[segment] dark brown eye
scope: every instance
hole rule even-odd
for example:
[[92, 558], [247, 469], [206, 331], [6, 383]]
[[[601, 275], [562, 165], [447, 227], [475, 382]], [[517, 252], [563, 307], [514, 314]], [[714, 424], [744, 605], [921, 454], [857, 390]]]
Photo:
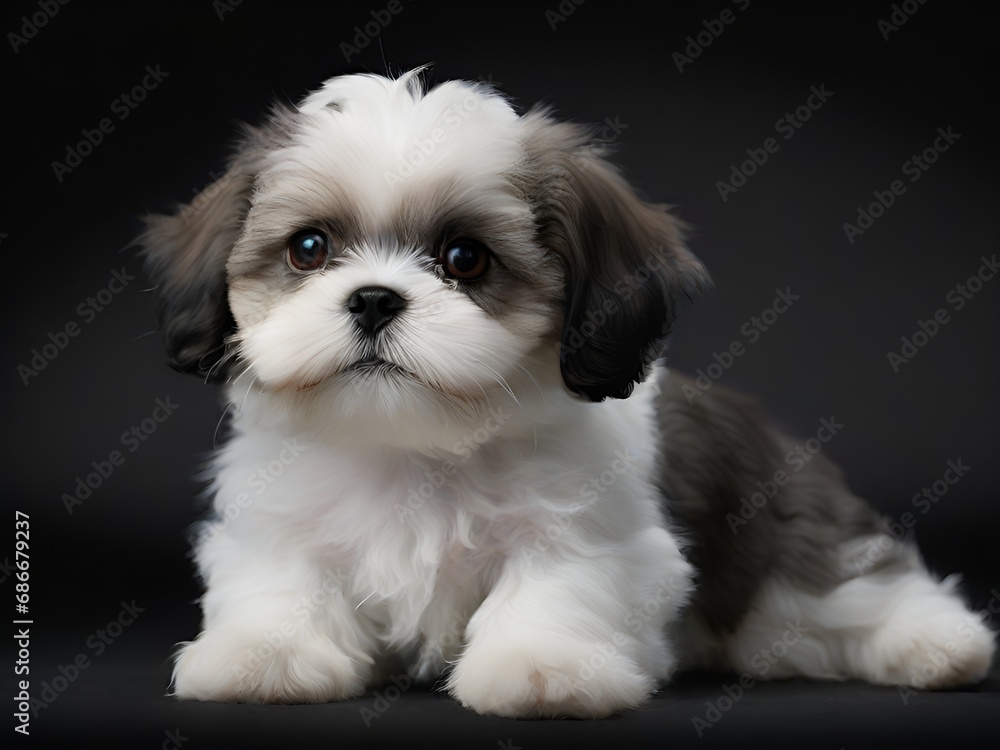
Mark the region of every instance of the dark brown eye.
[[463, 238], [445, 244], [439, 258], [440, 262], [445, 273], [450, 277], [462, 280], [472, 280], [483, 276], [489, 268], [490, 260], [490, 250], [484, 245], [474, 240]]
[[313, 229], [305, 229], [293, 235], [288, 244], [288, 263], [295, 269], [301, 271], [314, 271], [320, 269], [326, 264], [330, 250], [330, 243], [327, 237], [323, 232]]

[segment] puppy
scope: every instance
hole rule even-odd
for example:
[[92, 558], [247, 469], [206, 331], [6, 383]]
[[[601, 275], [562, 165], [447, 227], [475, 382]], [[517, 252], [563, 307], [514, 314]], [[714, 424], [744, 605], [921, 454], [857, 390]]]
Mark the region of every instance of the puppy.
[[[881, 534], [879, 516], [845, 488], [836, 469], [820, 454], [792, 472], [784, 460], [796, 444], [768, 427], [751, 402], [718, 386], [690, 399], [691, 382], [655, 364], [679, 303], [711, 284], [703, 266], [684, 245], [683, 227], [666, 209], [639, 199], [586, 130], [537, 109], [519, 116], [504, 97], [485, 85], [450, 81], [426, 90], [417, 71], [392, 79], [367, 74], [335, 77], [295, 108], [276, 107], [263, 127], [247, 129], [225, 176], [173, 216], [151, 216], [144, 241], [171, 366], [225, 386], [232, 433], [211, 466], [214, 515], [199, 527], [194, 552], [203, 583], [203, 631], [179, 649], [173, 679], [173, 694], [183, 699], [289, 703], [333, 701], [357, 696], [390, 678], [401, 684], [442, 676], [454, 699], [477, 712], [510, 717], [603, 717], [638, 705], [680, 666], [730, 669], [765, 677], [859, 678], [877, 683], [937, 689], [980, 680], [990, 667], [995, 638], [962, 603], [953, 580], [938, 581], [926, 571], [915, 548]], [[775, 484], [774, 496], [744, 512], [760, 481]]]

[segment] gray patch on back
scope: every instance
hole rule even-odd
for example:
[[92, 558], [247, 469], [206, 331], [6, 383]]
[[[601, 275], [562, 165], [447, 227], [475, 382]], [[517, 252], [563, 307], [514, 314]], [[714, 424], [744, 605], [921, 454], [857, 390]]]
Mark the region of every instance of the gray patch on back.
[[[673, 372], [662, 379], [657, 409], [663, 444], [658, 484], [665, 496], [667, 513], [687, 545], [686, 552], [699, 573], [689, 615], [720, 637], [736, 630], [765, 580], [777, 576], [800, 590], [821, 594], [847, 580], [889, 564], [898, 555], [886, 555], [878, 565], [863, 571], [845, 567], [839, 548], [847, 540], [879, 533], [880, 515], [846, 488], [839, 469], [819, 453], [797, 472], [783, 458], [796, 443], [768, 426], [753, 400], [715, 385], [689, 402], [682, 389], [685, 384], [697, 390], [692, 380]], [[740, 517], [741, 500], [760, 490], [756, 483], [771, 481], [778, 471], [785, 471], [790, 480], [749, 519]]]

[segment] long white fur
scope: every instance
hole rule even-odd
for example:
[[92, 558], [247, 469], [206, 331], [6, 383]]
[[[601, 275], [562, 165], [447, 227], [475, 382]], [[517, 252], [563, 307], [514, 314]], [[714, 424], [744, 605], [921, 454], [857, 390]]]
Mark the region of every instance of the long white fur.
[[[557, 343], [542, 337], [541, 318], [528, 311], [516, 327], [500, 325], [459, 291], [441, 282], [409, 248], [374, 243], [350, 249], [334, 272], [316, 275], [279, 300], [248, 288], [230, 290], [240, 349], [250, 368], [229, 386], [234, 435], [213, 463], [216, 520], [202, 527], [196, 557], [205, 582], [203, 633], [179, 652], [173, 687], [178, 698], [265, 702], [317, 702], [357, 696], [395, 669], [428, 678], [447, 673], [447, 686], [460, 702], [480, 712], [503, 715], [601, 717], [641, 703], [686, 658], [671, 640], [692, 587], [692, 570], [661, 512], [653, 478], [660, 444], [653, 417], [655, 384], [643, 384], [629, 400], [587, 404], [568, 395], [559, 378]], [[315, 189], [351, 192], [376, 223], [392, 218], [402, 194], [386, 181], [457, 105], [469, 109], [445, 148], [433, 149], [407, 179], [431, 186], [446, 178], [482, 191], [493, 212], [526, 211], [501, 176], [517, 158], [515, 116], [504, 100], [470, 85], [441, 85], [416, 106], [403, 81], [348, 76], [334, 80], [303, 103], [312, 134], [277, 158], [262, 177], [254, 210], [294, 216], [295, 191], [282, 177], [291, 169]], [[722, 650], [726, 666], [753, 669], [762, 648], [786, 638], [787, 652], [765, 676], [862, 677], [876, 682], [944, 686], [980, 677], [992, 656], [992, 635], [974, 627], [950, 583], [938, 584], [915, 558], [909, 566], [850, 581], [823, 598], [772, 581], [742, 626], [722, 644], [687, 630], [679, 642], [689, 654]], [[369, 285], [388, 286], [414, 301], [384, 353], [411, 375], [342, 372], [361, 352], [343, 304], [354, 289]], [[927, 680], [920, 655], [947, 650], [947, 664]], [[329, 102], [349, 102], [335, 113]]]

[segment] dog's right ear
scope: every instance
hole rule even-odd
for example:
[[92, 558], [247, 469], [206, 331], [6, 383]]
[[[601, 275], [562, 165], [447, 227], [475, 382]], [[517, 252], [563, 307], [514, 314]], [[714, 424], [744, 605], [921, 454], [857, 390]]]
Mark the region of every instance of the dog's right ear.
[[227, 350], [227, 339], [236, 329], [227, 299], [226, 262], [243, 226], [259, 165], [258, 149], [251, 144], [253, 134], [249, 133], [225, 174], [172, 215], [152, 215], [145, 217], [146, 230], [138, 241], [143, 245], [147, 271], [153, 282], [158, 304], [158, 318], [171, 366], [178, 371], [197, 374], [208, 382], [221, 382], [227, 378], [231, 363]]
[[588, 129], [551, 118], [544, 109], [523, 115], [525, 154], [517, 184], [532, 205], [539, 241], [562, 259], [565, 271], [564, 314], [559, 367], [568, 390], [590, 401], [629, 397], [635, 384], [644, 381], [654, 360], [661, 355], [680, 302], [712, 286], [705, 267], [684, 244], [685, 226], [663, 206], [645, 202], [606, 157], [606, 146], [592, 138]]

